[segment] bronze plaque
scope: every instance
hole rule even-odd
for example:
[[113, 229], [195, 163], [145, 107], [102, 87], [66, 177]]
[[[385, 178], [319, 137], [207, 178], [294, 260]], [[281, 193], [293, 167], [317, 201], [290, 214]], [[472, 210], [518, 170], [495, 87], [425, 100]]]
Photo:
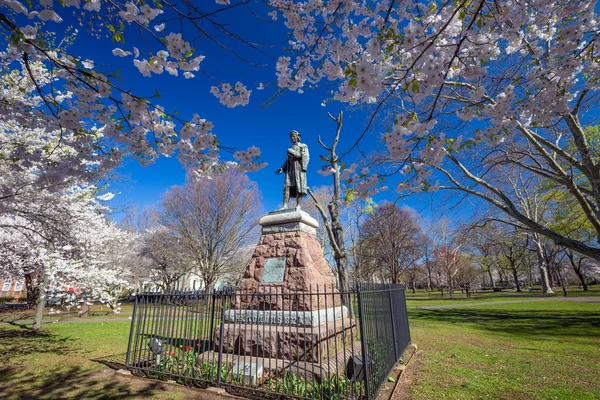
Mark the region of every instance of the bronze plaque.
[[286, 257], [278, 257], [274, 258], [268, 258], [265, 260], [265, 264], [261, 281], [263, 283], [279, 283], [283, 282], [284, 278], [285, 269], [286, 263]]

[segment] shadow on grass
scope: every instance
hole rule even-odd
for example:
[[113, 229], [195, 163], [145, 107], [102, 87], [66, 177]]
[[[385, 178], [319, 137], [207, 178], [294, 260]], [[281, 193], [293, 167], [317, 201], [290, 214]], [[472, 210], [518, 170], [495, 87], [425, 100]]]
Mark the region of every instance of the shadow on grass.
[[467, 324], [471, 327], [497, 333], [503, 333], [526, 338], [531, 337], [540, 340], [544, 337], [565, 336], [590, 337], [597, 338], [600, 327], [600, 311], [596, 312], [583, 311], [519, 310], [478, 309], [458, 308], [457, 309], [431, 310], [414, 309], [409, 311], [409, 321], [423, 321], [440, 322], [456, 324]]
[[119, 354], [114, 354], [107, 356], [99, 358], [93, 359], [91, 361], [97, 362], [106, 366], [114, 370], [127, 369], [126, 362], [126, 357], [127, 353], [117, 353]]
[[114, 399], [151, 398], [158, 393], [166, 390], [160, 382], [144, 382], [135, 386], [128, 383], [123, 383], [97, 372], [84, 369], [74, 366], [58, 371], [42, 371], [33, 374], [29, 373], [23, 374], [21, 368], [14, 366], [0, 367], [0, 391], [2, 398], [11, 399]]
[[37, 332], [32, 331], [23, 326], [16, 325], [22, 329], [18, 330], [13, 329], [5, 330], [0, 329], [0, 347], [3, 353], [9, 357], [15, 357], [33, 354], [53, 353], [54, 354], [68, 354], [74, 351], [71, 343], [73, 339], [66, 337], [61, 337], [54, 335], [42, 330]]

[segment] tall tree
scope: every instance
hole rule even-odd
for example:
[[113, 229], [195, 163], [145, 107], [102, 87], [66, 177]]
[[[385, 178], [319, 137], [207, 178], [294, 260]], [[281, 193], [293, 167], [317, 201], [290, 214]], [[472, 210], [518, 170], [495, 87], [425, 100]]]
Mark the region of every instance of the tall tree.
[[212, 290], [217, 280], [236, 270], [236, 265], [232, 261], [244, 247], [255, 243], [259, 218], [262, 212], [261, 197], [258, 187], [246, 176], [233, 171], [227, 171], [222, 174], [210, 176], [196, 177], [188, 176], [184, 185], [174, 187], [163, 195], [159, 209], [159, 221], [169, 234], [180, 241], [195, 264], [196, 272], [202, 280], [207, 291]]
[[[327, 78], [338, 84], [333, 98], [351, 103], [374, 104], [373, 113], [360, 139], [349, 149], [356, 149], [372, 127], [389, 113], [389, 131], [383, 135], [391, 166], [400, 173], [399, 191], [432, 191], [443, 189], [473, 196], [489, 204], [533, 232], [600, 261], [600, 160], [592, 143], [586, 137], [582, 126], [596, 114], [584, 111], [597, 109], [598, 84], [598, 36], [600, 24], [595, 15], [595, 1], [490, 2], [486, 0], [450, 2], [396, 2], [392, 0], [371, 7], [360, 6], [354, 2], [342, 3], [331, 2], [324, 6], [294, 8], [283, 13], [294, 34], [294, 47], [303, 50], [291, 58], [281, 57], [280, 82], [293, 91]], [[498, 180], [505, 164], [551, 180], [578, 203], [595, 230], [595, 242], [590, 244], [545, 226], [521, 211], [513, 198], [505, 194]], [[566, 146], [566, 137], [576, 144], [572, 150]], [[370, 174], [366, 179], [377, 185], [379, 180]], [[361, 29], [353, 29], [355, 21], [361, 20]], [[324, 27], [318, 26], [322, 21], [329, 21]], [[389, 169], [380, 173], [389, 176]], [[353, 32], [349, 41], [348, 30]]]
[[[337, 126], [332, 144], [329, 146], [324, 143], [319, 135], [319, 142], [326, 152], [324, 158], [328, 164], [328, 168], [333, 178], [333, 193], [327, 204], [328, 214], [325, 210], [322, 204], [312, 191], [307, 189], [318, 210], [322, 219], [333, 253], [336, 266], [339, 289], [344, 292], [348, 290], [348, 262], [349, 258], [346, 246], [340, 208], [342, 201], [342, 177], [340, 161], [337, 153], [337, 149], [343, 122], [343, 114], [341, 111], [336, 118], [328, 113], [329, 118], [335, 122]], [[350, 300], [344, 297], [344, 302], [348, 305]]]
[[[424, 236], [421, 231], [421, 227], [414, 212], [408, 209], [403, 209], [392, 203], [386, 203], [379, 206], [374, 213], [366, 219], [361, 228], [361, 251], [369, 251], [375, 263], [379, 264], [379, 268], [383, 270], [385, 274], [392, 283], [399, 283], [406, 272], [413, 267], [423, 254]], [[363, 253], [363, 257], [368, 256]]]

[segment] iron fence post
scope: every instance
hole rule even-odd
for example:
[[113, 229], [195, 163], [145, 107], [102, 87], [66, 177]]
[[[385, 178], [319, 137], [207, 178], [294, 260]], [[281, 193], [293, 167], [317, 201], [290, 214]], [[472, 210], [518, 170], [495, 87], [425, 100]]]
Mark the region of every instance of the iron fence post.
[[408, 316], [408, 311], [406, 303], [405, 290], [405, 288], [402, 288], [402, 294], [403, 306], [405, 317], [406, 328], [408, 336], [408, 342], [410, 345], [411, 341], [410, 328]]
[[357, 286], [357, 297], [360, 329], [361, 343], [361, 349], [363, 360], [363, 368], [365, 385], [365, 389], [366, 399], [368, 400], [371, 398], [369, 384], [369, 361], [367, 357], [364, 328], [364, 311], [362, 305], [362, 293], [359, 286]]
[[217, 375], [217, 379], [216, 388], [220, 387], [221, 381], [222, 358], [223, 350], [224, 323], [225, 310], [226, 296], [224, 293], [221, 297], [222, 305], [221, 309], [220, 328], [219, 347], [218, 356]]
[[[214, 337], [214, 324], [215, 310], [216, 296], [213, 292], [210, 296], [210, 297], [212, 300], [210, 319], [210, 323], [209, 336], [210, 340], [209, 341], [211, 345], [213, 344], [214, 340], [213, 335]], [[209, 296], [204, 296], [208, 299], [209, 297]]]
[[135, 323], [136, 319], [136, 312], [138, 300], [138, 295], [140, 294], [136, 292], [135, 300], [133, 309], [132, 314], [132, 320], [130, 328], [130, 332], [128, 342], [127, 352], [125, 365], [128, 366], [130, 365], [130, 353], [132, 344], [134, 328]]
[[388, 286], [388, 294], [391, 317], [392, 331], [393, 340], [394, 354], [396, 362], [398, 361], [399, 357], [398, 355], [397, 344], [396, 334], [395, 319], [394, 307], [393, 306], [391, 289], [389, 283]]

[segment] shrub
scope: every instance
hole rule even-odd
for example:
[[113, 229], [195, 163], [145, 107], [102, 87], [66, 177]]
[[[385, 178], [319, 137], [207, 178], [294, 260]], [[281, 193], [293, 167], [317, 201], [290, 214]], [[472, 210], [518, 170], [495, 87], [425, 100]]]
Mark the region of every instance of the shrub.
[[14, 301], [16, 299], [12, 296], [0, 296], [0, 303], [5, 303]]

